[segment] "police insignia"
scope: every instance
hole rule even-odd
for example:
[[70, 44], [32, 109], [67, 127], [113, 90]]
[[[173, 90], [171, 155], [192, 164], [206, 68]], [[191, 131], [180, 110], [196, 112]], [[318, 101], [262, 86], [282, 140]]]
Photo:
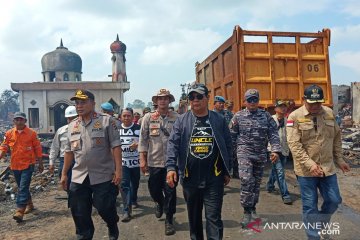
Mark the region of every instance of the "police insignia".
[[102, 143], [102, 139], [100, 138], [96, 138], [96, 145], [101, 145]]
[[251, 94], [255, 94], [257, 92], [253, 89], [251, 89], [249, 93]]
[[94, 128], [98, 129], [102, 127], [100, 122], [98, 121], [94, 124], [93, 128]]

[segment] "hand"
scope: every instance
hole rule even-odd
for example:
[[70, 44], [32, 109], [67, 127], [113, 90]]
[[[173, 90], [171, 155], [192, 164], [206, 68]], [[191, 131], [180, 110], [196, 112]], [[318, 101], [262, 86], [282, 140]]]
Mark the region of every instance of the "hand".
[[49, 165], [49, 172], [52, 174], [54, 174], [54, 165]]
[[128, 147], [132, 150], [136, 150], [138, 146], [138, 143], [136, 142], [134, 142]]
[[68, 178], [66, 174], [64, 176], [62, 173], [60, 183], [62, 186], [63, 190], [67, 191], [68, 190], [67, 187]]
[[167, 172], [166, 181], [168, 185], [172, 188], [174, 188], [175, 184], [177, 181], [177, 175], [176, 171], [172, 170]]
[[147, 163], [147, 162], [141, 159], [143, 158], [140, 158], [140, 159], [140, 168], [142, 173], [145, 174], [147, 170], [147, 166], [148, 168]]
[[115, 173], [113, 177], [112, 181], [115, 185], [119, 185], [121, 180], [121, 172], [119, 171], [115, 171]]
[[341, 169], [343, 173], [349, 172], [350, 171], [350, 167], [347, 163], [343, 162], [344, 163], [339, 164], [339, 168]]
[[38, 167], [39, 172], [42, 173], [44, 171], [44, 167], [42, 162], [39, 162]]
[[322, 177], [324, 173], [323, 172], [323, 171], [319, 165], [315, 164], [311, 167], [310, 171], [311, 175], [315, 177]]
[[279, 159], [279, 155], [277, 153], [273, 152], [270, 154], [270, 159], [272, 163], [274, 163]]
[[228, 185], [230, 181], [230, 176], [226, 175], [224, 177], [224, 186]]

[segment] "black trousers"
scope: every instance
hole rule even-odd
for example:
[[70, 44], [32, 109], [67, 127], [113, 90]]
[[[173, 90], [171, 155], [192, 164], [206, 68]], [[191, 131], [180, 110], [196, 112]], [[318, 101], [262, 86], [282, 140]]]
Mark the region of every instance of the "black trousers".
[[190, 238], [193, 240], [200, 240], [204, 239], [202, 221], [202, 210], [205, 205], [206, 230], [207, 239], [219, 240], [223, 238], [223, 223], [221, 219], [221, 212], [223, 200], [224, 187], [222, 183], [217, 182], [212, 184], [208, 185], [204, 188], [200, 188], [194, 187], [183, 186], [183, 192], [187, 207], [189, 223], [190, 231]]
[[82, 184], [71, 182], [70, 186], [69, 199], [69, 203], [71, 210], [72, 215], [75, 225], [76, 229], [77, 239], [92, 239], [94, 232], [94, 227], [93, 222], [91, 217], [92, 209], [92, 205], [96, 208], [99, 214], [109, 227], [116, 225], [119, 220], [117, 213], [116, 206], [116, 197], [117, 193], [116, 186], [110, 181], [94, 185], [90, 185], [89, 177], [87, 176]]
[[166, 168], [150, 167], [149, 168], [149, 173], [148, 188], [151, 196], [154, 201], [162, 206], [164, 211], [166, 215], [173, 216], [176, 212], [176, 185], [174, 188], [170, 188], [166, 182], [166, 177], [167, 173]]

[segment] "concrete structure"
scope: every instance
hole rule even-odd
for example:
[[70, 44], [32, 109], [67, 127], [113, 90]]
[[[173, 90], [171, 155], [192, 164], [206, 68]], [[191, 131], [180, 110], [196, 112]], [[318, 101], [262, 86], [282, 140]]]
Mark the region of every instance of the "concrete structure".
[[335, 115], [339, 113], [338, 112], [345, 104], [350, 103], [351, 96], [350, 91], [351, 93], [350, 86], [344, 85], [332, 85], [332, 90], [333, 104], [333, 108]]
[[64, 113], [66, 107], [73, 104], [69, 99], [72, 97], [77, 89], [86, 89], [91, 91], [95, 95], [96, 109], [100, 110], [101, 103], [108, 101], [113, 105], [116, 112], [124, 105], [124, 92], [130, 89], [130, 84], [127, 80], [125, 66], [125, 55], [126, 45], [120, 42], [117, 35], [117, 39], [111, 44], [110, 48], [113, 55], [112, 61], [113, 67], [113, 77], [112, 81], [103, 81], [99, 82], [87, 81], [82, 81], [81, 75], [82, 73], [82, 61], [79, 55], [68, 50], [63, 44], [62, 39], [59, 47], [54, 51], [48, 53], [43, 56], [41, 62], [42, 66], [43, 82], [23, 83], [11, 83], [11, 87], [14, 91], [19, 92], [19, 96], [20, 110], [26, 113], [28, 117], [28, 123], [30, 127], [41, 133], [55, 132], [60, 127], [66, 124]]
[[351, 89], [352, 107], [352, 118], [354, 122], [355, 125], [360, 126], [360, 82], [354, 82], [352, 83], [351, 84]]

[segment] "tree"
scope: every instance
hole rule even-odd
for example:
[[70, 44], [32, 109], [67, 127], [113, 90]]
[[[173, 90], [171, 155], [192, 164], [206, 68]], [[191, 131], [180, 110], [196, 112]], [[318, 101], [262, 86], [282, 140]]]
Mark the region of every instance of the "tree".
[[1, 101], [0, 108], [0, 117], [4, 120], [8, 120], [8, 113], [11, 112], [15, 112], [19, 111], [19, 103], [18, 98], [19, 94], [11, 90], [5, 90], [1, 93], [0, 100]]

